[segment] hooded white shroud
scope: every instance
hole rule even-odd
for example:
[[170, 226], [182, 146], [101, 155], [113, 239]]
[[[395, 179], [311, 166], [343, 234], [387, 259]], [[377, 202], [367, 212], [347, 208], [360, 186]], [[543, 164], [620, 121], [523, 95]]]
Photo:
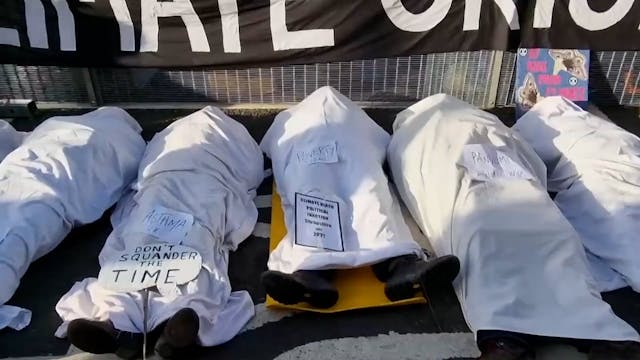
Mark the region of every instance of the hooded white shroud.
[[[254, 314], [254, 306], [247, 291], [232, 291], [228, 275], [229, 253], [252, 233], [258, 214], [254, 201], [256, 190], [263, 178], [263, 158], [260, 149], [244, 127], [215, 107], [208, 107], [173, 123], [154, 137], [148, 146], [140, 166], [134, 191], [122, 199], [112, 217], [113, 231], [108, 238], [99, 258], [101, 265], [116, 258], [118, 252], [146, 244], [167, 241], [142, 231], [145, 217], [158, 207], [193, 216], [193, 225], [181, 244], [197, 250], [202, 257], [203, 267], [196, 279], [178, 287], [182, 295], [167, 296], [151, 291], [149, 297], [148, 329], [154, 329], [181, 309], [188, 307], [196, 311], [200, 319], [199, 339], [202, 346], [213, 346], [227, 341], [234, 337]], [[64, 322], [55, 335], [65, 336], [68, 323], [78, 317], [102, 321], [110, 320], [118, 330], [140, 333], [144, 329], [143, 304], [140, 292], [120, 293], [104, 289], [94, 277], [77, 283], [57, 304], [56, 309]]]
[[[0, 285], [0, 305], [5, 303], [12, 297], [28, 267], [32, 262], [51, 251], [63, 240], [73, 227], [94, 222], [121, 197], [123, 192], [135, 178], [137, 168], [145, 148], [145, 142], [139, 134], [141, 129], [138, 123], [122, 109], [107, 106], [80, 116], [69, 116], [53, 117], [45, 121], [26, 137], [21, 145], [7, 156], [0, 164]], [[24, 328], [30, 322], [30, 312], [6, 305], [0, 307], [0, 329], [7, 326], [16, 329]]]
[[633, 328], [614, 314], [609, 305], [601, 299], [587, 265], [585, 253], [578, 235], [547, 194], [545, 166], [529, 145], [517, 134], [504, 125], [495, 117], [453, 97], [441, 94], [426, 98], [398, 114], [394, 124], [394, 132], [388, 151], [388, 159], [398, 191], [415, 219], [433, 245], [438, 256], [454, 254], [461, 260], [461, 272], [453, 284], [468, 325], [475, 333], [479, 330], [500, 330], [544, 336], [583, 339], [640, 340]]
[[315, 91], [299, 104], [279, 114], [263, 139], [260, 146], [272, 160], [273, 173], [284, 211], [287, 235], [270, 255], [268, 269], [291, 273], [298, 270], [314, 270], [357, 267], [368, 265], [401, 255], [410, 254], [424, 256], [419, 245], [414, 241], [402, 217], [398, 200], [392, 193], [382, 166], [390, 136], [356, 105], [331, 87], [324, 87]]
[[515, 128], [532, 146], [547, 166], [549, 191], [556, 192], [555, 203], [580, 235], [587, 251], [593, 272], [601, 292], [614, 290], [628, 285], [640, 293], [640, 139], [609, 121], [581, 109], [569, 100], [559, 97], [550, 97], [537, 104], [516, 123]]

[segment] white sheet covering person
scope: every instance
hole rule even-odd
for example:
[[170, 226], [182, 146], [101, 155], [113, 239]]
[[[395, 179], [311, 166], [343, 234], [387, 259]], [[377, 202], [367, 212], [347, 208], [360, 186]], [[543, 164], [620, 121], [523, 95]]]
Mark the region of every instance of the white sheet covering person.
[[[54, 249], [66, 236], [74, 226], [93, 222], [114, 204], [135, 177], [137, 167], [145, 147], [145, 142], [139, 134], [141, 129], [137, 122], [122, 109], [109, 107], [96, 110], [80, 116], [69, 116], [53, 117], [45, 121], [26, 137], [21, 145], [7, 156], [0, 164], [0, 284], [0, 304], [4, 304], [12, 297], [28, 267], [32, 262]], [[0, 329], [6, 326], [19, 330], [29, 324], [31, 312], [6, 305], [0, 307]]]
[[505, 126], [495, 117], [451, 96], [441, 94], [426, 98], [398, 114], [393, 126], [394, 133], [388, 149], [388, 159], [398, 191], [416, 221], [429, 239], [438, 255], [455, 254], [461, 261], [461, 272], [453, 284], [468, 325], [476, 333], [484, 330], [578, 339], [629, 340], [638, 341], [639, 337], [632, 327], [614, 315], [609, 305], [601, 299], [588, 268], [584, 250], [578, 235], [547, 194], [545, 166], [529, 145], [516, 133]]
[[17, 131], [6, 121], [0, 119], [0, 161], [3, 159], [11, 152], [20, 145], [26, 133]]
[[[232, 292], [227, 272], [229, 255], [253, 231], [258, 215], [253, 199], [263, 178], [263, 156], [257, 144], [242, 125], [214, 107], [207, 107], [175, 122], [154, 137], [149, 144], [140, 166], [134, 195], [123, 198], [112, 218], [114, 228], [98, 258], [103, 266], [121, 251], [152, 242], [162, 242], [166, 239], [143, 233], [141, 225], [146, 215], [159, 207], [194, 216], [193, 226], [181, 244], [197, 250], [202, 255], [203, 267], [196, 279], [179, 287], [182, 294], [175, 297], [150, 292], [148, 329], [153, 330], [183, 309], [192, 309], [198, 316], [197, 340], [199, 345], [210, 346], [221, 344], [233, 338], [254, 314], [253, 302], [246, 291]], [[77, 283], [57, 304], [56, 310], [64, 322], [56, 336], [64, 336], [68, 324], [77, 318], [107, 322], [120, 332], [140, 333], [144, 330], [141, 293], [118, 293], [103, 288], [94, 277]], [[108, 339], [99, 344], [86, 344], [93, 339], [80, 339], [84, 344], [75, 343], [70, 330], [71, 341], [83, 350], [91, 352], [116, 352], [115, 345], [104, 347]], [[165, 352], [163, 357], [176, 357]]]
[[[268, 263], [269, 272], [263, 275], [263, 283], [271, 296], [282, 303], [298, 303], [306, 296], [314, 306], [329, 307], [338, 299], [335, 290], [323, 280], [300, 271], [342, 269], [375, 264], [388, 259], [409, 255], [411, 265], [389, 265], [400, 272], [412, 273], [417, 270], [406, 268], [416, 265], [425, 267], [419, 271], [427, 272], [426, 258], [421, 248], [413, 239], [402, 217], [398, 201], [392, 193], [382, 166], [390, 136], [356, 105], [331, 87], [324, 87], [315, 91], [299, 104], [279, 114], [261, 142], [261, 147], [272, 160], [273, 173], [284, 211], [287, 234], [270, 255]], [[455, 274], [441, 277], [442, 282], [450, 282], [457, 273], [457, 260], [447, 259], [447, 269], [454, 269]], [[408, 287], [400, 297], [412, 296], [415, 291], [412, 284], [404, 282], [402, 286]], [[314, 290], [313, 281], [324, 284]]]
[[555, 202], [580, 235], [584, 245], [589, 253], [593, 272], [601, 291], [609, 291], [628, 285], [640, 293], [640, 139], [609, 121], [583, 110], [567, 99], [560, 97], [550, 97], [537, 104], [516, 123], [515, 128], [532, 146], [548, 167], [548, 191], [557, 192]]

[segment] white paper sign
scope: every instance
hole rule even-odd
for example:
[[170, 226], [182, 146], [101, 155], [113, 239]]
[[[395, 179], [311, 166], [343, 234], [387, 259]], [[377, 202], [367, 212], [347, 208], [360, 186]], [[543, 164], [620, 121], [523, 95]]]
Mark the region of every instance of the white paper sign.
[[463, 165], [468, 171], [471, 176], [474, 180], [485, 181], [491, 180], [495, 178], [505, 178], [530, 180], [534, 178], [529, 171], [525, 169], [502, 151], [498, 150], [490, 145], [478, 144], [469, 144], [464, 146], [463, 153]]
[[318, 163], [333, 163], [338, 162], [337, 147], [336, 143], [334, 142], [326, 145], [317, 146], [297, 152], [298, 161], [303, 163], [307, 165]]
[[180, 244], [185, 238], [191, 230], [194, 220], [191, 214], [180, 212], [160, 206], [156, 206], [147, 213], [142, 221], [141, 227], [140, 231], [156, 237], [161, 240], [174, 244]]
[[339, 203], [313, 196], [296, 193], [295, 198], [296, 223], [295, 226], [295, 244], [300, 245], [336, 251], [344, 251], [344, 248], [340, 218]]
[[157, 243], [138, 247], [119, 253], [116, 259], [101, 268], [98, 279], [100, 284], [110, 290], [122, 292], [132, 292], [155, 286], [165, 289], [172, 288], [178, 285], [184, 284], [194, 279], [199, 273], [202, 266], [202, 258], [197, 251], [188, 247], [179, 245]]

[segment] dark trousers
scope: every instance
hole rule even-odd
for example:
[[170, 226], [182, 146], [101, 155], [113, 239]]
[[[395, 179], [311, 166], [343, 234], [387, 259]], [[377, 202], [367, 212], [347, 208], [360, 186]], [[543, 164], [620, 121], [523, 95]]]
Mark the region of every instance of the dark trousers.
[[539, 336], [506, 331], [498, 330], [479, 330], [477, 333], [477, 344], [480, 350], [482, 351], [485, 344], [490, 341], [500, 339], [510, 340], [530, 350], [537, 346], [549, 344], [564, 344], [576, 347], [580, 352], [588, 352], [590, 347], [599, 341], [594, 340], [562, 338]]

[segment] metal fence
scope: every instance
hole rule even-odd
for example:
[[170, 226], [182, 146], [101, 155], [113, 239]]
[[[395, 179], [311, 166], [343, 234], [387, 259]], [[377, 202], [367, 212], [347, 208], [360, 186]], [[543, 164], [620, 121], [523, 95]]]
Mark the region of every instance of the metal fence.
[[[115, 104], [123, 105], [135, 103], [148, 106], [208, 102], [224, 104], [284, 104], [298, 102], [320, 86], [331, 85], [355, 101], [382, 103], [409, 103], [433, 94], [444, 92], [453, 95], [480, 107], [509, 106], [513, 105], [513, 88], [515, 68], [515, 53], [495, 51], [477, 51], [422, 55], [342, 62], [235, 70], [219, 70], [201, 69], [185, 71], [176, 71], [156, 69], [67, 68], [47, 66], [28, 66], [0, 65], [0, 98], [33, 99], [37, 101], [63, 105], [74, 104], [96, 105]], [[592, 55], [590, 98], [598, 103], [640, 106], [640, 57], [637, 52], [599, 52]]]

